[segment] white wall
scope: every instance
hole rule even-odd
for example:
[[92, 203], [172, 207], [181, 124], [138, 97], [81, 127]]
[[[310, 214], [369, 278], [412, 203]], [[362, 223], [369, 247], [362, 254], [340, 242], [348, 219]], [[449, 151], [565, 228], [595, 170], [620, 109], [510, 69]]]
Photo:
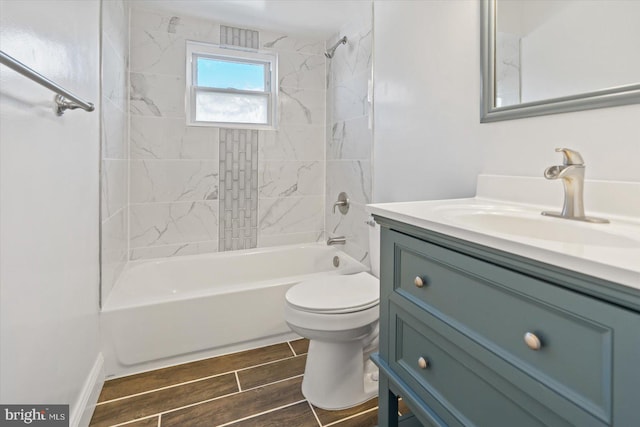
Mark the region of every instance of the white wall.
[[[593, 91], [605, 88], [637, 83], [640, 75], [640, 2], [624, 1], [575, 1], [570, 3], [521, 39], [522, 101], [527, 102]], [[524, 8], [523, 15], [528, 11]]]
[[374, 129], [373, 202], [460, 197], [474, 195], [475, 179], [482, 163], [477, 131], [479, 120], [479, 46], [476, 2], [424, 1], [375, 1], [374, 6]]
[[479, 59], [480, 3], [474, 0], [459, 1], [375, 1], [375, 48], [374, 63], [375, 85], [374, 182], [374, 201], [449, 198], [474, 195], [476, 173], [541, 177], [545, 167], [562, 161], [560, 155], [554, 152], [555, 147], [566, 146], [580, 151], [585, 159], [588, 179], [640, 181], [640, 169], [637, 165], [640, 154], [640, 105], [625, 106], [483, 124], [479, 124], [480, 86]]
[[[72, 425], [79, 421], [81, 408], [91, 392], [91, 380], [100, 367], [98, 319], [98, 282], [99, 112], [69, 111], [62, 117], [56, 117], [52, 111], [52, 93], [4, 66], [0, 66], [0, 247], [0, 402], [5, 403], [71, 403]], [[0, 1], [0, 49], [32, 67], [64, 87], [97, 104], [99, 99], [99, 1], [49, 1]]]

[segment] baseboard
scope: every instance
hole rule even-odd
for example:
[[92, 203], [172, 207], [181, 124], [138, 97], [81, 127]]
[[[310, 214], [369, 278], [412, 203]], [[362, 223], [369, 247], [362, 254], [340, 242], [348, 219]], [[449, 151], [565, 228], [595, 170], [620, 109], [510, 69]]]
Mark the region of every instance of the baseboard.
[[94, 411], [100, 393], [103, 386], [105, 377], [104, 366], [104, 359], [102, 353], [98, 353], [97, 357], [91, 370], [85, 382], [80, 395], [76, 403], [73, 407], [70, 419], [69, 427], [88, 427]]

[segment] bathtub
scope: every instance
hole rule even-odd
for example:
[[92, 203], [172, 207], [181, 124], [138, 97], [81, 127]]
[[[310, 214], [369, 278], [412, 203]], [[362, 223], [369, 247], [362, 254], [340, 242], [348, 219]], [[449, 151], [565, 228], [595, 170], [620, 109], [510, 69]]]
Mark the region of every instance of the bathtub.
[[[320, 244], [306, 244], [130, 262], [125, 268], [102, 308], [101, 320], [106, 376], [120, 376], [169, 365], [256, 347], [295, 338], [283, 318], [285, 292], [293, 285], [303, 280], [324, 275], [351, 274], [366, 270], [365, 266], [336, 248]], [[334, 257], [338, 257], [339, 265], [334, 267]]]

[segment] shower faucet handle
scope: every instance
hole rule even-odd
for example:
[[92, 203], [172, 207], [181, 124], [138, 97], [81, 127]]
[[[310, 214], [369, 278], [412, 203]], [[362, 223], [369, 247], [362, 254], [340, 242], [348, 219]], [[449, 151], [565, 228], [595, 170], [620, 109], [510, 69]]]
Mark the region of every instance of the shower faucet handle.
[[349, 209], [350, 200], [345, 192], [341, 192], [338, 197], [338, 200], [334, 203], [333, 207], [333, 211], [334, 215], [336, 211], [336, 207], [338, 207], [341, 214], [346, 215]]

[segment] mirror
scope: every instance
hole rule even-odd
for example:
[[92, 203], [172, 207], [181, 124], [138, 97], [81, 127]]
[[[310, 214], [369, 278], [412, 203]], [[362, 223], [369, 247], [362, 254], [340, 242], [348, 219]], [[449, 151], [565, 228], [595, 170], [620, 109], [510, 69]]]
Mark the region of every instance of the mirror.
[[636, 103], [640, 103], [640, 2], [624, 0], [483, 0], [481, 15], [481, 57], [482, 83], [481, 122], [488, 122]]

